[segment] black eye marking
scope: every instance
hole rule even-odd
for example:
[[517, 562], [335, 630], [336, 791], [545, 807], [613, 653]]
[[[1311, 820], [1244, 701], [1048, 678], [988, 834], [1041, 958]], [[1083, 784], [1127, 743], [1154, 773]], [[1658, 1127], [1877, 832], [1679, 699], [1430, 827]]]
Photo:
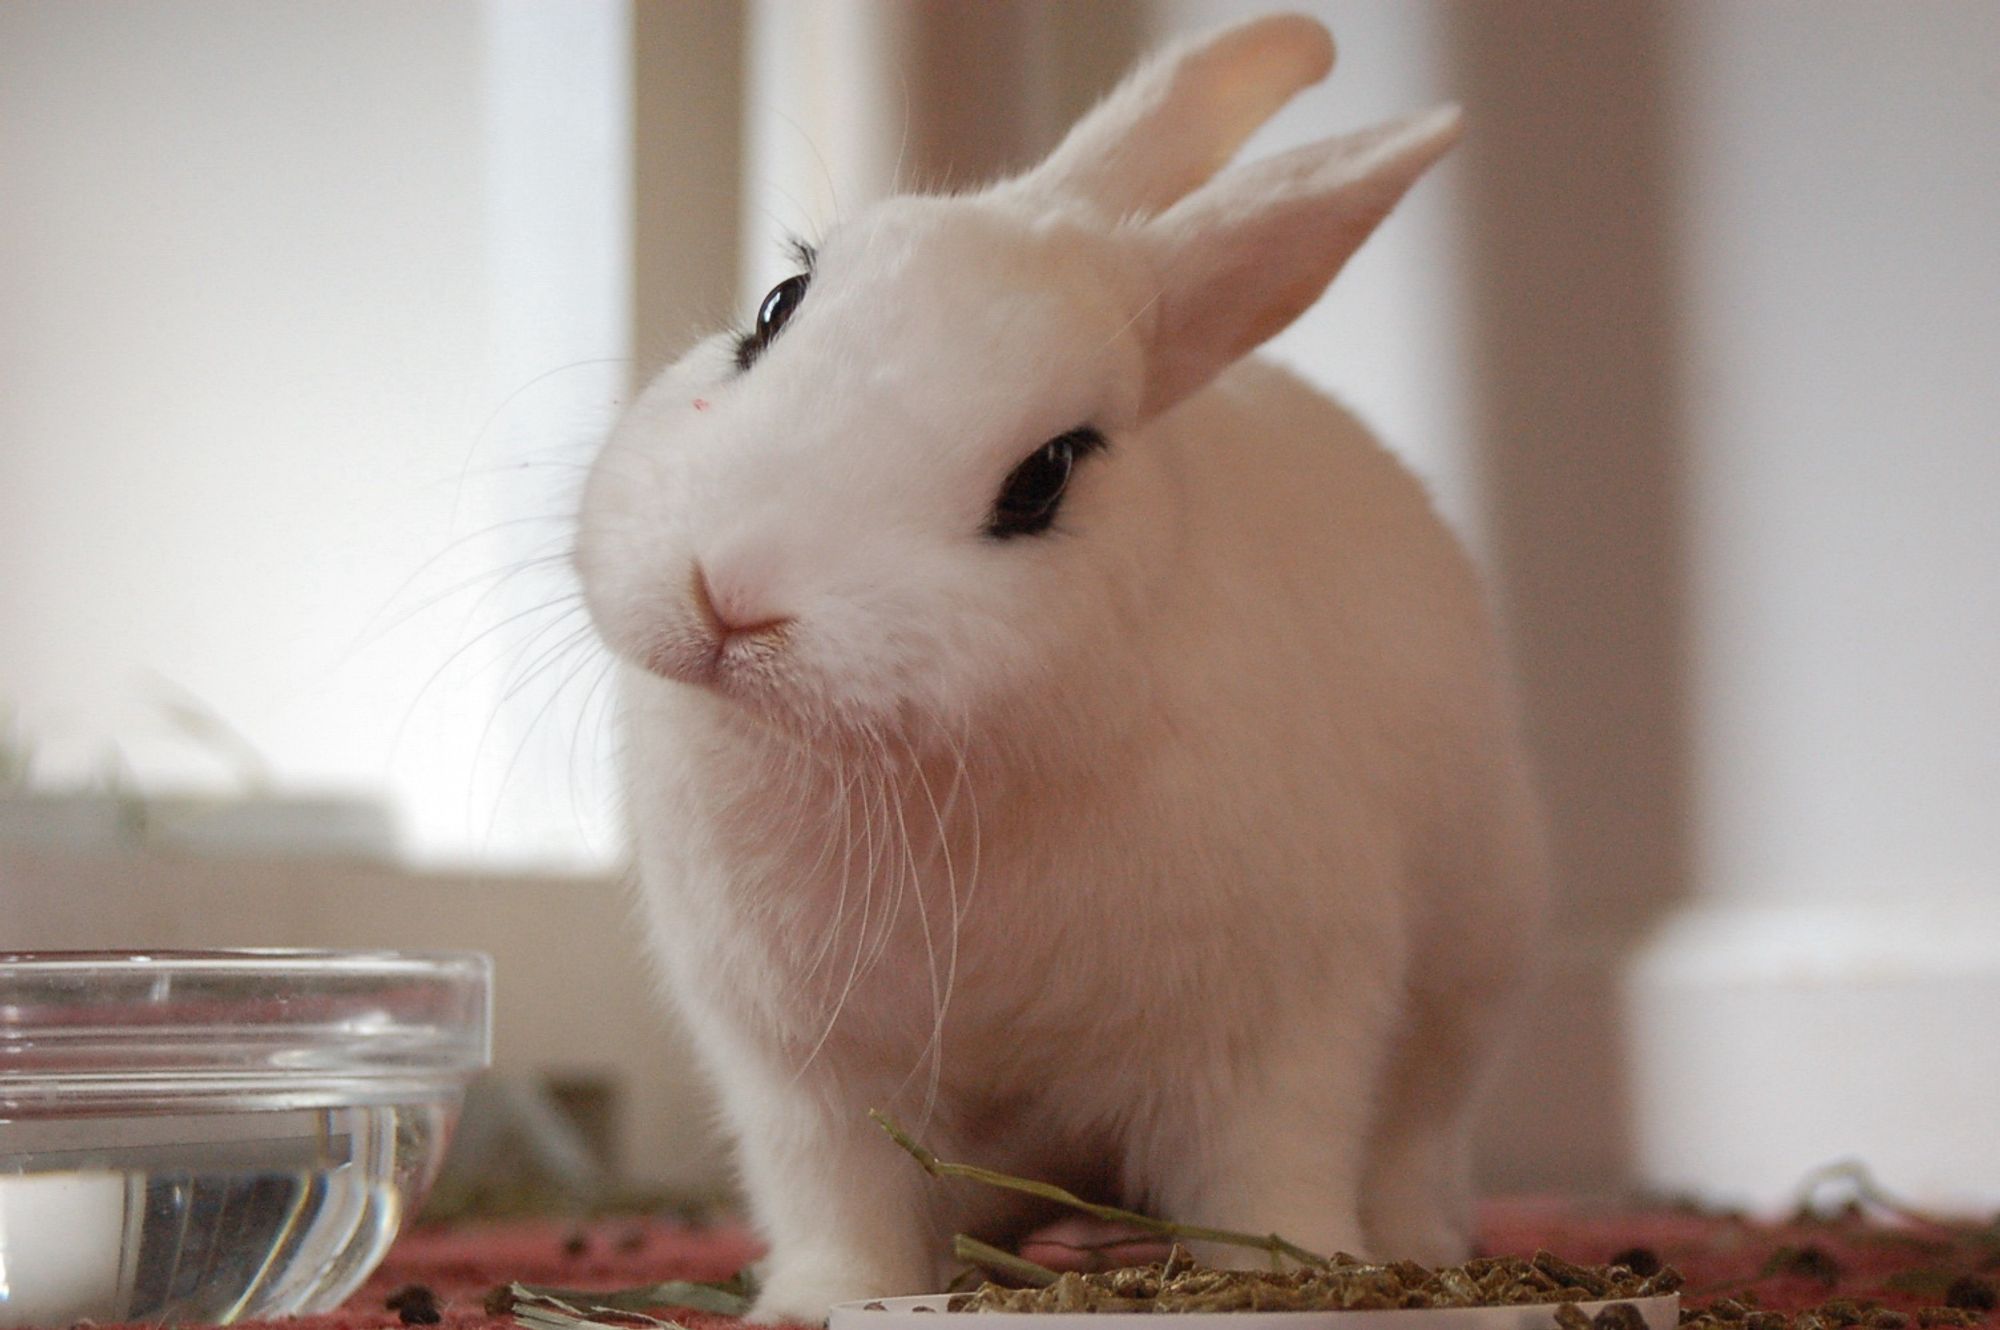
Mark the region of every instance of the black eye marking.
[[984, 531], [990, 538], [1001, 539], [1044, 532], [1053, 524], [1077, 460], [1107, 446], [1103, 434], [1089, 426], [1080, 426], [1050, 440], [1017, 466], [1004, 481]]
[[768, 292], [760, 303], [752, 330], [738, 338], [735, 357], [739, 370], [748, 370], [782, 330], [802, 302], [813, 276], [816, 254], [812, 246], [794, 238], [788, 245], [788, 251], [803, 270], [779, 283]]

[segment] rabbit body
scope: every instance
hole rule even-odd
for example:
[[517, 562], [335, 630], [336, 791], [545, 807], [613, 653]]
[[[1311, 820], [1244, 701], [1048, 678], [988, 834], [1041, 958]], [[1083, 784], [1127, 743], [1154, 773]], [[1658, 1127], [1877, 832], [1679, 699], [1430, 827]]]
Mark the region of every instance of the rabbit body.
[[[996, 215], [1104, 282], [1045, 349], [983, 404], [979, 380], [931, 358], [921, 382], [856, 368], [844, 315], [890, 279], [840, 286], [832, 241], [796, 324], [747, 372], [729, 365], [727, 341], [705, 343], [653, 385], [612, 439], [587, 495], [578, 558], [600, 627], [623, 657], [629, 793], [647, 935], [738, 1141], [745, 1190], [771, 1251], [757, 1317], [819, 1319], [832, 1301], [929, 1291], [943, 1285], [952, 1231], [1005, 1241], [1046, 1216], [1013, 1194], [929, 1178], [873, 1125], [868, 1109], [891, 1111], [937, 1151], [1188, 1222], [1281, 1235], [1311, 1249], [1430, 1260], [1463, 1257], [1470, 1234], [1470, 1107], [1522, 978], [1544, 890], [1538, 825], [1495, 638], [1473, 570], [1414, 479], [1344, 410], [1292, 374], [1228, 345], [1181, 371], [1216, 320], [1172, 285], [1207, 261], [1179, 248], [1170, 270], [1114, 249], [1124, 220], [1036, 222], [1035, 196], [999, 194]], [[937, 427], [971, 401], [997, 420], [1028, 383], [1074, 399], [1017, 428], [1033, 441], [1083, 418], [1105, 422], [1106, 454], [1080, 460], [1046, 535], [939, 545], [958, 527], [920, 515], [955, 503]], [[846, 244], [850, 269], [902, 273], [945, 244], [922, 229], [975, 204], [903, 201]], [[914, 344], [949, 343], [1037, 278], [980, 243], [993, 282]], [[844, 573], [869, 615], [820, 639], [803, 585]], [[758, 616], [746, 584], [786, 586], [795, 615]], [[1208, 234], [1203, 216], [1166, 205], [1160, 235]], [[908, 455], [870, 470], [888, 435], [913, 438]], [[1295, 25], [1261, 41], [1299, 51], [1311, 35]], [[728, 448], [662, 442], [727, 428]], [[895, 335], [860, 339], [895, 363]]]
[[[943, 1239], [954, 1231], [1004, 1233], [1023, 1218], [1005, 1194], [939, 1186], [896, 1153], [865, 1116], [872, 1106], [898, 1110], [941, 1154], [1078, 1186], [1189, 1221], [1282, 1234], [1309, 1247], [1431, 1259], [1462, 1256], [1469, 1232], [1465, 1092], [1519, 977], [1541, 885], [1533, 812], [1478, 586], [1417, 484], [1345, 412], [1285, 371], [1250, 360], [1175, 410], [1148, 442], [1204, 501], [1181, 508], [1177, 557], [1206, 576], [1168, 579], [1120, 658], [1055, 661], [1062, 682], [985, 721], [995, 732], [807, 761], [782, 734], [706, 695], [634, 670], [629, 686], [634, 817], [651, 934], [745, 1151], [746, 1184], [780, 1253], [793, 1244], [832, 1250], [768, 1298], [784, 1314], [812, 1313], [821, 1297], [890, 1295], [941, 1287]], [[939, 1040], [932, 970], [957, 960]]]

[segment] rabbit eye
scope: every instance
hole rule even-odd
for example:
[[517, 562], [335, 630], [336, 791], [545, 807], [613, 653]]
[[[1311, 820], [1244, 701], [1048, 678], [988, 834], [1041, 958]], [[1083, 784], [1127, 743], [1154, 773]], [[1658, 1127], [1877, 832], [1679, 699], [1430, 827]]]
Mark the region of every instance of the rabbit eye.
[[736, 358], [739, 369], [747, 370], [780, 332], [802, 302], [811, 278], [810, 271], [789, 277], [772, 288], [760, 303], [752, 331], [738, 341]]
[[1002, 485], [986, 528], [987, 535], [999, 539], [1040, 533], [1050, 527], [1061, 504], [1077, 459], [1105, 446], [1102, 434], [1085, 425], [1050, 440], [1015, 468]]

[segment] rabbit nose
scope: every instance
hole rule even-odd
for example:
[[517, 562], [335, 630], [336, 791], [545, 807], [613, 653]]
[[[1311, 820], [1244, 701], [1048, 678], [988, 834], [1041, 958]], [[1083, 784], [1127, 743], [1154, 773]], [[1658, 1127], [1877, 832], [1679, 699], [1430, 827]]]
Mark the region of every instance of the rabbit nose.
[[717, 593], [706, 572], [698, 562], [692, 570], [692, 596], [697, 613], [721, 644], [735, 638], [775, 637], [794, 621], [794, 616], [769, 613], [753, 607], [748, 598], [740, 594]]

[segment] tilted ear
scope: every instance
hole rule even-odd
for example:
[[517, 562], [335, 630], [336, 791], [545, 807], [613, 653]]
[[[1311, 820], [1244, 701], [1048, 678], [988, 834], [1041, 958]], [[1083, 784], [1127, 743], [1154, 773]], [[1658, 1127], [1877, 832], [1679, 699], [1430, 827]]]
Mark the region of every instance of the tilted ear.
[[1192, 39], [1143, 64], [1079, 122], [1041, 165], [1008, 187], [1088, 201], [1118, 220], [1148, 216], [1174, 203], [1220, 170], [1245, 140], [1299, 90], [1323, 78], [1333, 66], [1334, 44], [1324, 25], [1303, 15], [1276, 15]]
[[1151, 251], [1163, 284], [1156, 303], [1143, 415], [1157, 414], [1203, 386], [1218, 372], [1280, 331], [1308, 308], [1420, 175], [1457, 140], [1460, 117], [1457, 107], [1445, 107], [1341, 137], [1325, 140], [1228, 172], [1134, 231]]

